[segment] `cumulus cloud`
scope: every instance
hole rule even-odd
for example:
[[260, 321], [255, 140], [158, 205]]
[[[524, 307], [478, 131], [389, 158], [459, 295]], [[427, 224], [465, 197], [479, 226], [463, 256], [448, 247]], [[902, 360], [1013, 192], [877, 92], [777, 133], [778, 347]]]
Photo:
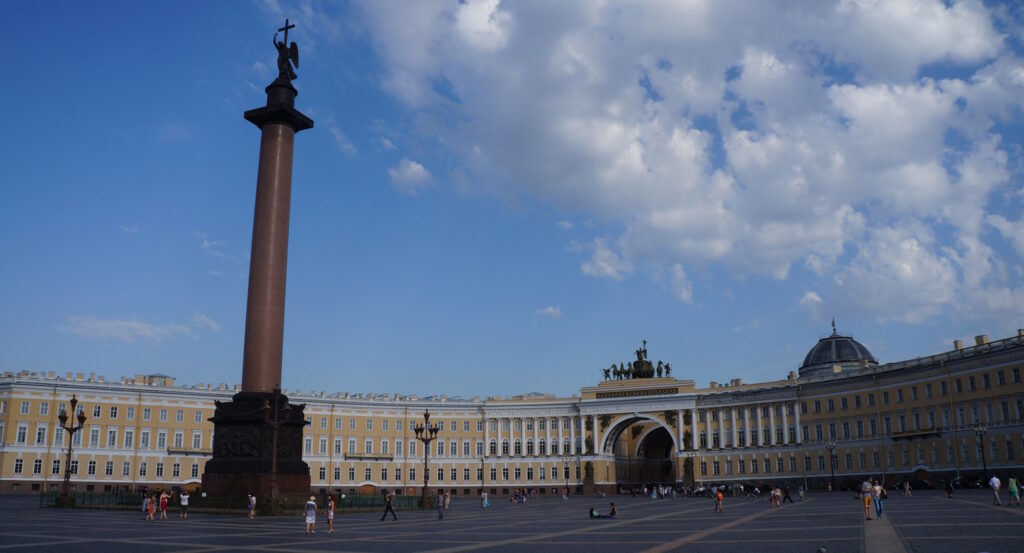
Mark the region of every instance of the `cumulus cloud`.
[[430, 185], [432, 181], [432, 175], [425, 167], [418, 162], [403, 158], [397, 165], [388, 169], [388, 174], [394, 188], [400, 192], [411, 195], [415, 195], [421, 190]]
[[574, 228], [574, 224], [568, 221], [563, 220], [559, 220], [556, 224], [559, 228], [566, 231], [570, 230]]
[[547, 317], [554, 318], [561, 318], [561, 311], [560, 307], [554, 306], [548, 306], [543, 308], [536, 311], [536, 314]]
[[822, 298], [815, 291], [807, 291], [798, 302], [798, 306], [810, 317], [813, 319], [819, 319], [821, 314], [821, 310], [824, 305]]
[[[1024, 103], [1024, 64], [997, 28], [994, 14], [981, 2], [839, 0], [816, 2], [691, 2], [603, 4], [568, 0], [543, 6], [485, 0], [455, 3], [425, 1], [402, 5], [407, 17], [394, 18], [395, 4], [380, 0], [360, 4], [364, 23], [383, 64], [382, 87], [419, 121], [432, 121], [402, 141], [441, 144], [465, 186], [501, 198], [526, 198], [594, 220], [593, 235], [569, 246], [585, 275], [624, 281], [641, 263], [670, 268], [671, 293], [683, 302], [693, 301], [694, 291], [683, 267], [717, 265], [737, 274], [788, 280], [799, 270], [818, 276], [831, 305], [857, 305], [881, 319], [917, 323], [944, 312], [983, 318], [1022, 285], [992, 238], [1002, 237], [1019, 250], [1019, 224], [992, 210], [994, 196], [1008, 191], [1021, 146], [1000, 126], [1017, 128]], [[388, 171], [395, 188], [413, 194], [434, 179], [420, 163], [405, 159]], [[810, 291], [798, 303], [807, 313], [824, 302]], [[979, 294], [972, 307], [956, 299]]]

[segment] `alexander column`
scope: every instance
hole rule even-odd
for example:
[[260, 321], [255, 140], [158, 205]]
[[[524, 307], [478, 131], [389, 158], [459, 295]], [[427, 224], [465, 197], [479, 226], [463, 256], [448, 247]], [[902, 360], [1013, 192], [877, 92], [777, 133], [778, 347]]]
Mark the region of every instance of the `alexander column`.
[[279, 76], [266, 88], [266, 106], [246, 111], [243, 117], [261, 129], [261, 135], [248, 292], [241, 392], [234, 395], [231, 402], [217, 402], [213, 421], [215, 429], [212, 457], [205, 466], [202, 491], [216, 498], [244, 501], [248, 494], [256, 495], [260, 503], [279, 497], [298, 498], [308, 496], [310, 488], [309, 467], [302, 459], [302, 430], [305, 424], [304, 405], [290, 405], [286, 396], [281, 394], [281, 376], [291, 185], [294, 138], [296, 133], [313, 127], [313, 121], [293, 107], [298, 92], [290, 82], [297, 78], [293, 69], [299, 66], [298, 48], [294, 41], [288, 45], [288, 31], [296, 26], [286, 20], [285, 26], [277, 30], [285, 35], [280, 43], [275, 32], [273, 43], [278, 53]]

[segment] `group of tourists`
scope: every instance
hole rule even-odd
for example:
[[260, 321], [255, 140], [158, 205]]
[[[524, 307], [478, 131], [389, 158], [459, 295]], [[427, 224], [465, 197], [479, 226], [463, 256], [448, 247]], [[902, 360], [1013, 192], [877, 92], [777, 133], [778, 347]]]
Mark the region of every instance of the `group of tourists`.
[[[159, 513], [159, 519], [164, 520], [168, 519], [167, 514], [168, 503], [173, 496], [174, 492], [161, 491], [158, 495], [154, 493], [144, 495], [142, 506], [142, 510], [145, 520], [155, 520], [158, 511]], [[181, 507], [179, 518], [186, 519], [188, 514], [189, 494], [187, 490], [179, 493], [179, 499]]]
[[[611, 501], [608, 515], [605, 516], [608, 518], [617, 518], [618, 513], [617, 508], [614, 502]], [[592, 507], [589, 512], [589, 517], [592, 519], [597, 519], [602, 517], [595, 508]]]
[[884, 502], [887, 498], [887, 494], [884, 488], [876, 478], [874, 481], [869, 477], [860, 484], [859, 493], [863, 503], [866, 520], [872, 520], [871, 512], [873, 504], [876, 515], [876, 518], [881, 518], [884, 506]]
[[[1014, 502], [1018, 507], [1022, 506], [1020, 495], [1021, 489], [1021, 484], [1014, 475], [1010, 475], [1008, 479], [1009, 502], [1008, 506], [1015, 506]], [[989, 488], [993, 491], [993, 505], [1001, 506], [1002, 502], [1000, 498], [1000, 491], [1002, 484], [1001, 480], [997, 476], [993, 474], [988, 483]]]

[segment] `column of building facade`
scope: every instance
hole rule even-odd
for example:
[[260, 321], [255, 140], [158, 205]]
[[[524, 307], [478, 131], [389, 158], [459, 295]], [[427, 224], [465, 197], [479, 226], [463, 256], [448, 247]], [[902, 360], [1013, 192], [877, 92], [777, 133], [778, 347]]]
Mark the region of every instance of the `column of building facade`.
[[719, 437], [719, 448], [724, 448], [726, 442], [725, 438], [724, 423], [724, 417], [725, 411], [720, 407], [716, 409], [718, 417]]
[[520, 419], [521, 427], [521, 449], [520, 451], [521, 455], [526, 455], [526, 418]]
[[770, 436], [770, 443], [772, 446], [776, 445], [776, 432], [774, 414], [774, 410], [775, 404], [769, 403], [769, 414]]
[[788, 417], [787, 413], [788, 409], [788, 403], [784, 402], [782, 409], [783, 438], [783, 443], [784, 445], [789, 443], [788, 430]]
[[500, 416], [496, 420], [497, 435], [496, 444], [496, 456], [502, 456], [502, 444], [503, 440], [502, 431], [502, 424], [503, 420]]
[[565, 453], [563, 449], [563, 430], [562, 417], [556, 417], [557, 422], [559, 453], [564, 455]]
[[485, 457], [490, 455], [489, 450], [490, 437], [489, 430], [491, 419], [487, 418], [484, 425], [485, 436], [484, 445], [484, 455]]
[[697, 439], [698, 428], [697, 427], [697, 408], [690, 408], [690, 441], [693, 445], [693, 451], [695, 452], [700, 451], [700, 443]]
[[732, 435], [732, 443], [734, 448], [739, 448], [738, 435], [738, 423], [736, 407], [734, 405], [731, 409]]
[[766, 445], [763, 440], [763, 431], [762, 410], [760, 405], [756, 403], [755, 407], [756, 411], [757, 429], [758, 440], [757, 442], [759, 447]]
[[570, 424], [570, 452], [574, 453], [576, 452], [575, 443], [575, 420], [576, 420], [575, 416], [569, 416]]
[[706, 409], [704, 411], [703, 409], [705, 424], [706, 439], [707, 445], [707, 449], [711, 450], [714, 446], [712, 433], [711, 422], [710, 410]]
[[800, 405], [794, 403], [795, 416], [796, 434], [796, 444], [802, 444], [802, 431], [800, 423]]
[[750, 425], [749, 406], [745, 404], [742, 409], [744, 416], [745, 442], [745, 447], [751, 447], [751, 436]]
[[545, 417], [545, 429], [546, 451], [546, 455], [551, 455], [553, 451], [551, 445], [551, 420], [549, 417]]
[[683, 424], [684, 422], [683, 413], [683, 409], [677, 409], [677, 450], [681, 451], [685, 449]]
[[538, 429], [538, 420], [535, 416], [532, 420], [533, 422], [533, 445], [534, 443], [533, 455], [535, 456], [539, 454]]

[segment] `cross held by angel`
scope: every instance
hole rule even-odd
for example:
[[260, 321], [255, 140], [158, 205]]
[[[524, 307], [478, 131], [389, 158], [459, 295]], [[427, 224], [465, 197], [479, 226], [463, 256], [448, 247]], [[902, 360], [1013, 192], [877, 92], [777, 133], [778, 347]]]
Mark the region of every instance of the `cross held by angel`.
[[299, 53], [297, 44], [293, 42], [288, 46], [288, 29], [295, 28], [295, 24], [290, 24], [287, 18], [285, 26], [279, 29], [278, 32], [284, 32], [284, 41], [277, 41], [278, 33], [275, 33], [273, 40], [274, 45], [278, 52], [278, 58], [277, 63], [279, 71], [279, 79], [293, 80], [297, 78], [292, 66], [297, 69], [299, 66]]

